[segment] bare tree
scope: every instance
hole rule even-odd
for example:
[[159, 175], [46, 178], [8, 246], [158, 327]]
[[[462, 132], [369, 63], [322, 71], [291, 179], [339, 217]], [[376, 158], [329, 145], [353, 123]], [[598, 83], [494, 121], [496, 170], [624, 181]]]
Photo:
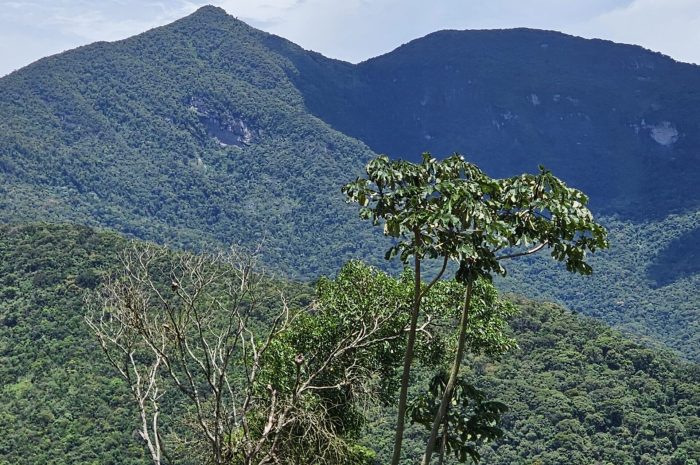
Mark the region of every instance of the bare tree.
[[[168, 389], [176, 390], [191, 402], [199, 432], [207, 442], [213, 464], [228, 463], [227, 452], [231, 450], [232, 433], [242, 422], [248, 408], [254, 408], [250, 399], [252, 393], [231, 382], [232, 373], [247, 371], [248, 387], [253, 385], [261, 356], [276, 332], [287, 323], [289, 312], [284, 301], [262, 341], [254, 336], [250, 327], [251, 318], [259, 311], [262, 274], [256, 273], [254, 257], [235, 252], [215, 255], [171, 254], [153, 245], [134, 245], [119, 256], [123, 272], [109, 281], [89, 300], [87, 322], [95, 334], [108, 360], [130, 387], [142, 420], [139, 433], [146, 443], [154, 464], [162, 464], [165, 448], [162, 434], [159, 428], [160, 401]], [[243, 363], [248, 354], [252, 363]]]
[[279, 290], [272, 310], [269, 304], [273, 286], [256, 267], [255, 256], [232, 252], [214, 255], [176, 254], [152, 245], [134, 244], [120, 255], [122, 272], [105, 283], [87, 302], [87, 320], [109, 362], [129, 386], [140, 415], [139, 433], [150, 453], [154, 465], [172, 463], [177, 450], [172, 423], [165, 434], [161, 425], [162, 410], [185, 399], [187, 408], [178, 414], [183, 418], [190, 412], [198, 443], [193, 449], [203, 450], [204, 459], [215, 465], [230, 464], [256, 465], [294, 463], [305, 454], [319, 464], [348, 464], [349, 447], [339, 426], [343, 419], [333, 418], [334, 403], [359, 403], [373, 396], [381, 367], [361, 355], [372, 348], [401, 340], [406, 325], [395, 323], [404, 310], [398, 300], [377, 310], [359, 312], [346, 332], [318, 341], [293, 342], [304, 338], [303, 330], [295, 329], [295, 321], [319, 317], [319, 308], [292, 310]]

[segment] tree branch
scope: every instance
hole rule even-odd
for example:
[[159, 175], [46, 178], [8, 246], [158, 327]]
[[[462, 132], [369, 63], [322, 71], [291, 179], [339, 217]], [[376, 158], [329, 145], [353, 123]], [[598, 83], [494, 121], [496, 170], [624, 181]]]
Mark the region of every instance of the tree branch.
[[523, 252], [506, 255], [496, 257], [496, 260], [501, 260], [510, 259], [523, 256], [530, 255], [536, 253], [544, 248], [548, 244], [546, 241], [528, 250]]

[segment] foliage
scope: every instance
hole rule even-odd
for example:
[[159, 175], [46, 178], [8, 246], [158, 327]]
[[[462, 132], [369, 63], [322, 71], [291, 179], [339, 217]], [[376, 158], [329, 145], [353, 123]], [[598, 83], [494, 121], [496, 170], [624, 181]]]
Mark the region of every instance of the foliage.
[[[398, 243], [390, 248], [386, 255], [387, 260], [398, 253], [404, 263], [412, 256], [450, 259], [459, 263], [458, 278], [465, 282], [478, 276], [490, 277], [494, 274], [506, 274], [499, 261], [510, 255], [498, 256], [501, 251], [533, 244], [550, 249], [553, 258], [566, 263], [567, 270], [587, 274], [592, 272], [585, 260], [585, 254], [607, 246], [605, 229], [593, 221], [593, 216], [586, 206], [588, 198], [578, 190], [566, 186], [563, 182], [541, 167], [538, 175], [525, 174], [500, 180], [490, 178], [475, 165], [456, 154], [439, 162], [426, 152], [420, 165], [401, 160], [391, 161], [385, 155], [374, 159], [366, 166], [367, 178], [360, 178], [342, 188], [349, 198], [361, 206], [360, 215], [363, 219], [371, 219], [376, 226], [383, 219], [385, 234], [399, 239]], [[465, 275], [470, 269], [474, 274], [470, 279]]]
[[16, 227], [0, 225], [0, 376], [0, 463], [4, 465], [28, 465], [39, 463], [60, 465], [72, 463], [142, 465], [146, 463], [143, 447], [131, 436], [135, 426], [127, 388], [98, 357], [92, 356], [100, 350], [82, 322], [82, 293], [93, 286], [114, 263], [114, 254], [125, 242], [115, 234], [99, 233], [84, 227], [29, 225]]
[[[400, 459], [410, 369], [413, 357], [415, 328], [423, 292], [421, 288], [421, 261], [426, 257], [443, 259], [443, 268], [435, 279], [439, 279], [449, 260], [457, 262], [456, 280], [466, 285], [457, 348], [447, 384], [428, 439], [423, 464], [429, 464], [440, 426], [443, 422], [455, 388], [466, 346], [467, 330], [474, 319], [471, 310], [474, 283], [480, 278], [491, 280], [493, 275], [507, 272], [499, 261], [532, 254], [546, 247], [552, 250], [551, 255], [556, 260], [565, 262], [568, 271], [589, 274], [593, 271], [586, 261], [586, 253], [607, 247], [606, 230], [594, 221], [591, 213], [586, 206], [588, 198], [579, 191], [568, 187], [541, 166], [539, 175], [524, 175], [498, 180], [490, 178], [477, 167], [456, 154], [440, 162], [426, 152], [420, 165], [404, 161], [390, 161], [385, 155], [372, 160], [366, 167], [367, 178], [360, 178], [342, 188], [350, 201], [360, 203], [360, 216], [364, 219], [371, 219], [375, 225], [384, 220], [384, 234], [397, 238], [397, 243], [385, 254], [387, 259], [398, 254], [405, 264], [410, 256], [414, 257], [415, 291], [398, 410], [396, 439], [392, 464], [397, 465]], [[533, 243], [534, 247], [528, 250], [517, 250]]]
[[103, 283], [89, 301], [86, 322], [95, 335], [107, 359], [132, 392], [140, 417], [138, 435], [146, 444], [154, 465], [184, 460], [200, 463], [253, 465], [310, 463], [349, 464], [366, 463], [367, 453], [351, 440], [360, 432], [364, 416], [359, 406], [370, 401], [382, 385], [379, 380], [391, 371], [399, 354], [393, 343], [402, 340], [406, 320], [401, 318], [404, 302], [400, 282], [358, 263], [348, 263], [336, 281], [322, 280], [319, 284], [319, 298], [310, 310], [289, 307], [283, 294], [278, 304], [265, 302], [273, 284], [264, 278], [251, 257], [237, 252], [213, 255], [177, 253], [147, 244], [134, 244], [120, 255], [120, 273]]
[[[698, 69], [640, 49], [537, 31], [441, 32], [358, 66], [331, 60], [249, 27], [210, 6], [177, 23], [125, 41], [96, 44], [40, 61], [0, 81], [0, 222], [42, 219], [81, 222], [180, 246], [205, 249], [212, 244], [265, 241], [267, 263], [287, 274], [312, 279], [359, 255], [378, 265], [369, 251], [389, 244], [359, 227], [335, 191], [339, 180], [359, 171], [372, 154], [364, 145], [330, 128], [328, 124], [388, 154], [411, 155], [419, 146], [439, 154], [457, 148], [493, 174], [507, 176], [544, 162], [570, 183], [589, 192], [598, 211], [606, 211], [613, 249], [590, 259], [597, 272], [588, 280], [559, 275], [550, 263], [531, 257], [508, 269], [514, 278], [501, 283], [519, 292], [556, 299], [656, 344], [659, 340], [698, 361], [698, 275], [691, 258], [697, 255], [697, 132], [694, 128]], [[130, 392], [99, 359], [89, 357], [98, 349], [82, 324], [81, 294], [108, 273], [121, 238], [83, 228], [34, 225], [0, 227], [0, 431], [0, 463], [143, 463], [143, 448], [132, 439], [134, 413], [124, 408]], [[564, 311], [561, 325], [537, 313], [535, 307], [551, 307], [527, 302], [528, 316], [516, 320], [516, 331], [534, 342], [507, 360], [512, 369], [485, 362], [477, 368], [489, 376], [497, 371], [504, 401], [513, 406], [507, 441], [490, 460], [505, 463], [592, 461], [619, 463], [690, 463], [700, 457], [697, 424], [697, 369], [665, 353], [651, 353], [588, 321], [584, 325]], [[678, 139], [667, 147], [654, 140], [655, 129], [677, 128]], [[302, 307], [310, 300], [308, 287], [292, 283]], [[369, 444], [378, 447], [386, 435], [377, 434]]]
[[[273, 304], [264, 305], [269, 285], [261, 278], [251, 260], [237, 253], [213, 256], [171, 252], [151, 245], [134, 244], [119, 256], [122, 271], [102, 284], [89, 301], [88, 325], [96, 336], [107, 359], [131, 391], [141, 419], [137, 434], [144, 441], [155, 465], [173, 461], [255, 464], [278, 463], [358, 463], [366, 455], [350, 440], [361, 432], [365, 417], [362, 407], [389, 398], [392, 374], [402, 359], [405, 328], [413, 290], [409, 273], [399, 280], [354, 261], [346, 265], [335, 280], [320, 279], [317, 299], [310, 310], [289, 308], [283, 298], [278, 312]], [[502, 306], [491, 305], [495, 294], [484, 284], [483, 324], [473, 329], [472, 343], [486, 353], [513, 343], [497, 339], [505, 322]], [[431, 319], [445, 316], [459, 304], [463, 290], [459, 284], [446, 282], [438, 284], [427, 301], [426, 321], [420, 327], [421, 334], [432, 340]], [[423, 353], [444, 352], [439, 346]]]
[[[646, 349], [602, 325], [551, 304], [520, 299], [516, 303], [521, 312], [511, 321], [512, 335], [522, 347], [497, 361], [471, 356], [466, 375], [474, 386], [511, 407], [504, 417], [505, 438], [480, 450], [485, 463], [503, 464], [541, 462], [548, 464], [567, 463], [572, 456], [584, 463], [596, 461], [638, 465], [644, 456], [645, 463], [668, 464], [685, 454], [689, 460], [700, 458], [700, 410], [700, 370], [665, 351]], [[91, 285], [116, 269], [116, 253], [126, 243], [116, 235], [74, 226], [25, 225], [0, 227], [0, 403], [0, 463], [9, 465], [93, 463], [145, 465], [144, 448], [133, 436], [138, 412], [130, 408], [129, 392], [100, 355], [94, 339], [83, 322], [82, 295]], [[387, 463], [394, 426], [386, 420], [396, 415], [390, 404], [383, 410], [369, 406], [361, 443], [375, 451], [378, 463]], [[416, 427], [407, 429], [404, 465], [414, 464], [424, 450], [423, 434]], [[312, 300], [314, 292], [302, 283], [281, 283], [292, 307], [306, 307]], [[415, 371], [415, 386], [427, 386], [437, 359], [427, 352], [424, 359], [428, 371]], [[272, 293], [266, 301], [276, 304], [280, 295]], [[447, 338], [449, 325], [434, 334]]]
[[[508, 410], [507, 406], [500, 402], [487, 400], [486, 393], [476, 388], [462, 377], [457, 380], [452, 397], [452, 401], [442, 425], [442, 429], [434, 450], [440, 454], [442, 463], [444, 455], [452, 453], [460, 462], [465, 462], [470, 458], [474, 463], [478, 463], [481, 457], [476, 446], [493, 441], [503, 436], [503, 431], [498, 425], [501, 420], [502, 414]], [[430, 429], [447, 386], [449, 374], [445, 371], [440, 371], [430, 381], [428, 392], [413, 400], [409, 408], [409, 413], [413, 422], [420, 424], [426, 429]]]

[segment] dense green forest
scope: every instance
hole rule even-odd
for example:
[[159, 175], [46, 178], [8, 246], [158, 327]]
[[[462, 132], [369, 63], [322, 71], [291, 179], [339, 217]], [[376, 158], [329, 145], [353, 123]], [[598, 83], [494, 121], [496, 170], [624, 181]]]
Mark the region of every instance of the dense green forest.
[[[594, 213], [609, 230], [610, 249], [590, 257], [593, 276], [566, 275], [547, 254], [522, 257], [496, 284], [518, 308], [508, 333], [520, 346], [499, 358], [471, 355], [466, 358], [466, 379], [510, 408], [501, 424], [505, 437], [480, 449], [487, 464], [697, 465], [700, 461], [700, 213], [698, 133], [700, 69], [639, 48], [534, 30], [438, 32], [359, 65], [332, 60], [255, 29], [211, 6], [188, 17], [121, 42], [97, 43], [42, 60], [0, 79], [0, 429], [0, 464], [149, 464], [127, 385], [109, 366], [85, 321], [85, 295], [118, 270], [117, 255], [133, 238], [165, 244], [173, 250], [216, 251], [231, 245], [260, 249], [268, 274], [265, 305], [274, 306], [282, 289], [291, 308], [304, 312], [352, 258], [399, 276], [400, 263], [381, 259], [392, 241], [358, 219], [356, 210], [345, 204], [340, 186], [353, 180], [376, 152], [415, 160], [427, 149], [440, 158], [458, 150], [494, 177], [535, 171], [541, 163], [571, 185], [589, 193]], [[388, 463], [394, 431], [395, 405], [370, 404], [362, 435], [352, 428], [351, 440], [374, 450], [376, 463]], [[414, 425], [407, 430], [404, 465], [415, 463], [423, 452], [426, 432]], [[425, 388], [436, 367], [426, 363], [413, 373], [411, 396]], [[432, 278], [440, 266], [428, 265], [427, 275]], [[290, 348], [304, 339], [291, 335]], [[373, 455], [357, 446], [358, 456]]]
[[3, 465], [44, 463], [49, 464], [144, 464], [145, 450], [132, 436], [134, 414], [130, 397], [123, 383], [115, 378], [108, 366], [102, 362], [96, 342], [88, 334], [83, 319], [83, 292], [96, 286], [100, 278], [113, 265], [117, 250], [126, 243], [115, 234], [98, 234], [88, 228], [34, 225], [18, 227], [4, 226], [0, 229], [0, 296], [0, 379], [2, 402], [0, 417], [0, 461]]
[[592, 276], [583, 277], [571, 275], [564, 276], [551, 260], [541, 256], [528, 257], [510, 267], [510, 276], [498, 283], [501, 287], [523, 295], [557, 301], [577, 311], [604, 321], [651, 344], [662, 342], [695, 362], [700, 360], [700, 301], [698, 295], [700, 279], [697, 273], [698, 261], [691, 243], [700, 225], [700, 216], [697, 212], [678, 215], [672, 215], [661, 221], [637, 222], [608, 217], [603, 221], [610, 232], [611, 248], [591, 257], [591, 263], [595, 271]]
[[128, 235], [179, 247], [203, 249], [234, 243], [263, 246], [266, 262], [284, 275], [307, 279], [333, 273], [348, 259], [360, 257], [375, 265], [392, 268], [376, 252], [389, 244], [378, 234], [360, 225], [352, 209], [344, 205], [338, 186], [358, 175], [375, 150], [396, 157], [417, 158], [424, 149], [439, 157], [458, 150], [494, 177], [534, 171], [542, 162], [562, 179], [591, 195], [591, 204], [610, 229], [615, 247], [595, 260], [596, 275], [590, 280], [570, 279], [540, 260], [512, 271], [504, 286], [533, 297], [551, 298], [642, 337], [665, 344], [698, 361], [697, 227], [697, 107], [698, 68], [634, 47], [534, 30], [442, 32], [417, 40], [387, 55], [356, 65], [329, 59], [250, 27], [214, 7], [205, 7], [191, 16], [124, 41], [94, 44], [41, 60], [0, 80], [0, 219], [4, 223], [43, 220], [106, 227]]
[[[603, 325], [552, 304], [512, 297], [520, 312], [511, 322], [511, 330], [520, 347], [499, 360], [469, 357], [467, 374], [477, 385], [511, 407], [504, 420], [505, 438], [483, 451], [485, 463], [558, 464], [566, 457], [576, 457], [576, 463], [652, 464], [691, 465], [690, 459], [700, 457], [700, 369], [663, 350], [644, 348]], [[0, 438], [0, 464], [146, 463], [144, 445], [134, 438], [136, 419], [126, 387], [108, 367], [84, 321], [83, 294], [116, 267], [115, 255], [127, 242], [116, 235], [83, 227], [36, 224], [0, 227], [0, 368], [0, 426], [5, 433]], [[363, 441], [379, 453], [380, 464], [392, 438], [391, 412], [386, 407], [376, 406]], [[288, 284], [286, 288], [294, 305], [305, 305], [312, 299], [313, 291], [307, 284]], [[423, 437], [415, 431], [407, 436], [408, 450], [421, 450]], [[416, 386], [430, 373], [416, 374]]]
[[[700, 412], [698, 405], [700, 371], [698, 365], [683, 363], [670, 353], [641, 347], [602, 324], [578, 315], [555, 304], [513, 297], [521, 312], [511, 321], [511, 328], [520, 348], [495, 361], [484, 358], [470, 358], [468, 377], [510, 407], [503, 424], [506, 436], [483, 451], [483, 463], [498, 464], [556, 465], [565, 463], [638, 464], [691, 464], [700, 457]], [[388, 440], [378, 443], [378, 437], [393, 427], [379, 412], [377, 421], [370, 425], [366, 441], [384, 451], [388, 448]], [[410, 439], [415, 455], [405, 464], [414, 463], [423, 451], [423, 436], [414, 428]]]
[[190, 248], [205, 248], [207, 244], [241, 243], [253, 246], [262, 242], [268, 262], [284, 274], [312, 279], [355, 256], [368, 256], [369, 247], [382, 241], [368, 230], [357, 228], [358, 221], [338, 193], [341, 180], [359, 173], [372, 153], [361, 143], [334, 130], [305, 110], [303, 99], [287, 75], [292, 64], [260, 45], [257, 31], [214, 8], [205, 8], [199, 13], [162, 28], [114, 44], [98, 43], [38, 62], [0, 81], [0, 222], [30, 220], [69, 221], [106, 227], [129, 235]]

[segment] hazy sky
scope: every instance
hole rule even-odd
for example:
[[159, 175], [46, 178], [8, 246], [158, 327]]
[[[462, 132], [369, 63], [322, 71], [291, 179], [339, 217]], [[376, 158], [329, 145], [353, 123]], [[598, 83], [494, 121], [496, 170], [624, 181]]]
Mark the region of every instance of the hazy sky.
[[636, 44], [667, 54], [680, 61], [700, 63], [700, 0], [256, 0], [72, 0], [0, 0], [0, 77], [42, 57], [99, 40], [117, 40], [175, 20], [208, 3], [223, 7], [226, 11], [256, 27], [285, 37], [305, 48], [320, 52], [327, 56], [357, 62], [387, 52], [408, 41], [441, 29], [472, 29], [526, 27], [556, 30], [585, 37], [595, 37]]

